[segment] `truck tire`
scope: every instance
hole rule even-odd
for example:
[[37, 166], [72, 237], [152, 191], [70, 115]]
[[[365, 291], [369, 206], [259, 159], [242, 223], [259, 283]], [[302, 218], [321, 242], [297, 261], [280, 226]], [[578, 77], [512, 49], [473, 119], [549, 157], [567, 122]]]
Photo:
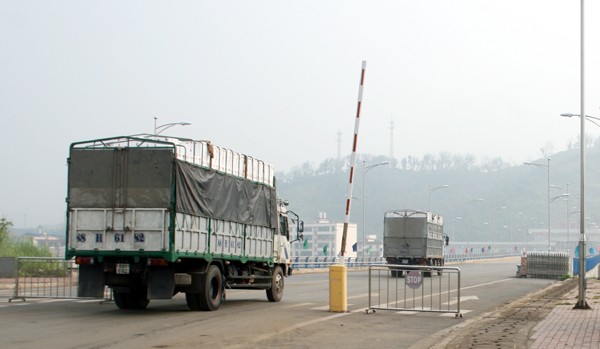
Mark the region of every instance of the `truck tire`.
[[395, 278], [402, 278], [403, 276], [403, 272], [402, 270], [392, 269], [391, 272], [391, 276]]
[[[428, 271], [424, 271], [423, 274], [424, 277], [432, 277], [432, 272], [430, 268]], [[426, 265], [429, 266], [431, 266], [435, 264], [436, 263], [431, 261], [430, 259], [426, 261]]]
[[114, 291], [113, 296], [115, 303], [119, 309], [145, 309], [149, 303], [149, 301], [145, 295], [144, 289], [133, 289], [129, 292]]
[[271, 288], [266, 290], [267, 297], [270, 302], [278, 302], [282, 299], [284, 290], [284, 277], [282, 269], [280, 266], [274, 268], [272, 277]]
[[218, 309], [223, 302], [224, 298], [223, 289], [223, 277], [219, 268], [215, 265], [210, 265], [207, 272], [203, 277], [200, 278], [200, 293], [186, 293], [186, 302], [191, 311], [213, 311]]

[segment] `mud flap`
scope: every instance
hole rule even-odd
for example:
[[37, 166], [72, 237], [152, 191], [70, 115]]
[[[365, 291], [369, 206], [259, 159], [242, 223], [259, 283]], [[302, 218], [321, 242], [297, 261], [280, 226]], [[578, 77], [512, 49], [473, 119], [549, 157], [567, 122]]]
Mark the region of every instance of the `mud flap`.
[[104, 298], [104, 293], [105, 288], [104, 271], [102, 265], [80, 265], [79, 268], [78, 293], [78, 297], [83, 297]]
[[173, 268], [161, 267], [156, 268], [151, 268], [148, 272], [147, 278], [148, 286], [148, 299], [170, 299], [173, 297], [175, 288], [175, 277]]

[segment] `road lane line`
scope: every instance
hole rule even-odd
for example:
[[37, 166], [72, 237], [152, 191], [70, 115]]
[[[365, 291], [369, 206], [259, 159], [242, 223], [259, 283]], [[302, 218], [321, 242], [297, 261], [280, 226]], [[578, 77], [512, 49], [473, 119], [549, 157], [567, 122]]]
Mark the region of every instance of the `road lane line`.
[[[274, 336], [279, 336], [283, 333], [291, 331], [308, 326], [318, 323], [335, 319], [344, 316], [351, 314], [346, 312], [344, 313], [338, 313], [324, 317], [299, 323], [277, 331], [275, 332], [266, 333], [260, 336], [254, 338], [250, 343], [257, 343], [268, 339]], [[232, 348], [246, 348], [250, 342], [246, 342], [235, 346], [230, 347]]]
[[312, 305], [316, 303], [298, 303], [300, 304], [296, 304], [283, 307], [285, 309], [294, 308], [298, 307]]
[[[347, 297], [347, 299], [353, 299], [357, 298], [368, 297], [369, 294], [367, 293], [363, 294], [361, 294], [353, 296]], [[375, 296], [379, 294], [374, 293], [371, 295]]]
[[[452, 290], [446, 291], [429, 295], [425, 295], [424, 297], [419, 297], [407, 298], [406, 301], [409, 302], [417, 301], [422, 299], [434, 297], [438, 296], [441, 294], [443, 295], [452, 293], [457, 292], [457, 288]], [[497, 283], [509, 281], [514, 280], [514, 278], [503, 279], [494, 281], [465, 287], [461, 287], [461, 292], [466, 289], [470, 289], [479, 287], [492, 285]], [[388, 305], [392, 304], [396, 304], [396, 302], [388, 302], [390, 303], [377, 304], [373, 304], [374, 306], [384, 308], [388, 307]], [[368, 308], [364, 308], [360, 309], [351, 312], [367, 311]], [[461, 302], [463, 298], [470, 297], [468, 296], [466, 297], [461, 297]]]
[[[313, 308], [310, 309], [312, 310], [329, 310], [330, 305], [326, 305], [326, 306], [317, 307]], [[354, 304], [347, 304], [347, 306], [351, 306]]]

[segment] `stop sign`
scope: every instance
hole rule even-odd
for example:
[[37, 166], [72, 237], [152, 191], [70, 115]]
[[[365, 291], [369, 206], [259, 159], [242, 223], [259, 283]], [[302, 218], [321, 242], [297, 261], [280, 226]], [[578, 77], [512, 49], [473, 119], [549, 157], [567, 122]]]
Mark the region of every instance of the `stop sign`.
[[413, 271], [408, 272], [405, 279], [406, 286], [413, 289], [417, 289], [418, 288], [422, 285], [423, 279], [420, 271], [413, 270]]

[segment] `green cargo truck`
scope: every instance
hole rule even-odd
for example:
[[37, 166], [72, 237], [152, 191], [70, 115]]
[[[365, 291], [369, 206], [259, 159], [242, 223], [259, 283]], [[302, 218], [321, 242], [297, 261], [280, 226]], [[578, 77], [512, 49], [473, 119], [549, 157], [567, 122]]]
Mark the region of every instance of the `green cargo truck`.
[[184, 292], [190, 310], [216, 310], [225, 301], [225, 289], [247, 289], [266, 290], [268, 301], [277, 302], [282, 298], [285, 277], [291, 275], [290, 233], [296, 234], [296, 241], [302, 238], [303, 223], [296, 214], [286, 209], [287, 203], [277, 197], [273, 167], [252, 157], [216, 146], [207, 141], [150, 135], [138, 135], [108, 138], [72, 143], [68, 160], [67, 235], [66, 259], [74, 258], [79, 266], [78, 296], [103, 298], [106, 285], [111, 289], [116, 305], [122, 309], [144, 309], [152, 299], [170, 299], [179, 292]]

